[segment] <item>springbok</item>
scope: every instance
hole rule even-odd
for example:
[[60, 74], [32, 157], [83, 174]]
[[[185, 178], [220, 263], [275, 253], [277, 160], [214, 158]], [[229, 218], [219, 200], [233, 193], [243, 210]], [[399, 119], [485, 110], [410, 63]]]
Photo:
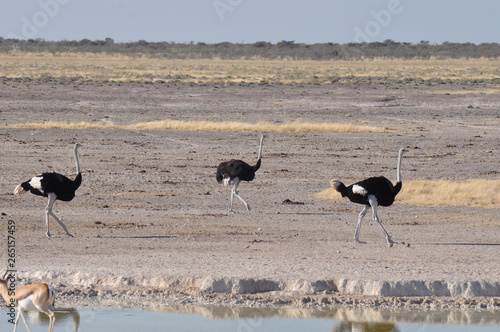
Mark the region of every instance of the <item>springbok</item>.
[[45, 283], [37, 283], [19, 287], [12, 289], [12, 287], [9, 288], [8, 281], [14, 277], [11, 274], [8, 279], [6, 277], [9, 271], [6, 271], [0, 280], [0, 292], [7, 303], [9, 307], [15, 307], [17, 312], [15, 320], [14, 332], [16, 332], [19, 317], [21, 317], [28, 331], [31, 332], [23, 314], [23, 311], [36, 310], [43, 312], [49, 316], [50, 321], [49, 328], [49, 332], [53, 332], [55, 320], [55, 315], [53, 310], [55, 299], [55, 289]]

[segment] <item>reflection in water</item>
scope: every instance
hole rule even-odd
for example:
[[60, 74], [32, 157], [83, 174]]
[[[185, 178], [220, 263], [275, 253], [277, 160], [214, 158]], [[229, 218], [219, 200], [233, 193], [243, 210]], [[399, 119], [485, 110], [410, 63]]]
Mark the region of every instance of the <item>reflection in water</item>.
[[[77, 332], [80, 324], [80, 315], [77, 309], [73, 308], [54, 308], [55, 317], [55, 321], [54, 330], [62, 330], [61, 326], [65, 326], [64, 331], [72, 331]], [[38, 311], [28, 311], [28, 316], [31, 322], [33, 322], [38, 325], [49, 325], [49, 317], [45, 314]]]
[[[480, 331], [497, 331], [500, 324], [500, 315], [498, 311], [478, 311], [456, 310], [443, 311], [419, 310], [399, 310], [364, 308], [301, 308], [288, 306], [265, 308], [210, 306], [201, 307], [165, 304], [164, 306], [140, 310], [127, 308], [115, 309], [57, 309], [56, 314], [55, 331], [73, 331], [77, 332], [80, 328], [85, 331], [101, 332], [126, 331], [181, 331], [213, 331], [222, 332], [245, 331], [264, 332], [282, 330], [304, 331], [355, 332], [380, 332], [423, 331], [441, 330], [446, 331], [467, 330], [473, 328]], [[32, 332], [45, 331], [49, 323], [47, 316], [36, 312], [30, 315], [30, 320], [36, 325]], [[0, 320], [0, 331], [10, 330], [12, 325]]]
[[366, 323], [352, 322], [341, 322], [338, 327], [332, 329], [332, 332], [399, 332], [400, 330], [394, 324], [386, 323], [370, 323], [364, 322]]
[[[329, 308], [324, 307], [312, 308], [291, 307], [285, 306], [281, 307], [263, 308], [234, 307], [222, 306], [210, 306], [202, 307], [179, 305], [172, 305], [157, 310], [175, 313], [196, 314], [213, 319], [242, 319], [275, 318], [318, 319], [332, 319], [344, 322], [363, 323], [377, 323], [389, 324], [404, 323], [427, 324], [472, 325], [492, 325], [496, 326], [500, 325], [500, 313], [497, 311], [484, 311], [462, 310], [458, 309], [452, 310], [442, 310], [438, 311], [432, 310], [398, 309], [360, 308], [351, 308], [347, 307]], [[365, 331], [373, 331], [369, 329]]]

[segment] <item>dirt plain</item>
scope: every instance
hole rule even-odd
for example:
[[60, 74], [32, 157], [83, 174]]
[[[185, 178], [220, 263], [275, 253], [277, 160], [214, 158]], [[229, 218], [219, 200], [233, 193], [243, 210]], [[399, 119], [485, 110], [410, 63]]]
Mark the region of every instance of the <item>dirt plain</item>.
[[[16, 222], [16, 267], [20, 284], [42, 280], [55, 286], [62, 301], [86, 305], [129, 304], [158, 307], [158, 303], [208, 303], [238, 305], [377, 305], [420, 307], [463, 307], [500, 309], [500, 229], [499, 208], [410, 206], [397, 203], [379, 211], [383, 224], [394, 240], [412, 244], [388, 247], [378, 227], [366, 216], [360, 238], [368, 244], [356, 244], [353, 236], [360, 207], [349, 202], [314, 199], [314, 195], [330, 187], [330, 180], [339, 178], [348, 184], [370, 176], [383, 175], [395, 181], [398, 148], [406, 147], [411, 151], [402, 158], [403, 188], [405, 180], [462, 181], [469, 179], [500, 179], [500, 87], [492, 84], [446, 85], [417, 84], [268, 86], [202, 86], [151, 84], [25, 82], [7, 81], [0, 85], [0, 125], [1, 153], [0, 200], [2, 261], [7, 261], [7, 220]], [[229, 188], [216, 184], [215, 173], [218, 163], [233, 158], [255, 163], [260, 133], [201, 131], [92, 129], [71, 130], [63, 129], [10, 128], [6, 125], [47, 121], [128, 124], [166, 119], [282, 123], [299, 119], [313, 122], [346, 123], [390, 128], [390, 133], [267, 133], [264, 143], [262, 166], [253, 182], [241, 184], [239, 191], [253, 209], [249, 212], [235, 199], [234, 213], [228, 212]], [[73, 202], [55, 202], [54, 211], [66, 224], [74, 238], [67, 237], [55, 222], [51, 222], [52, 239], [44, 236], [44, 198], [31, 195], [13, 196], [15, 185], [45, 171], [56, 171], [74, 177], [75, 170], [71, 144], [81, 142], [80, 157], [83, 181]]]

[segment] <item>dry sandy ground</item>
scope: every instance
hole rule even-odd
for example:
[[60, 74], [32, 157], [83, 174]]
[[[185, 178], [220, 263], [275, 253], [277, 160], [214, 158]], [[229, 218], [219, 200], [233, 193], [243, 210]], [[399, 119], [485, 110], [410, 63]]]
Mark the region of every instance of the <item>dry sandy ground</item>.
[[[498, 86], [371, 86], [367, 87], [299, 86], [202, 87], [130, 84], [29, 84], [10, 82], [0, 85], [0, 196], [2, 261], [7, 262], [7, 220], [16, 222], [16, 263], [20, 284], [42, 280], [53, 284], [65, 300], [158, 302], [243, 303], [354, 304], [358, 303], [425, 306], [434, 303], [500, 309], [500, 232], [499, 209], [410, 206], [397, 203], [379, 211], [384, 225], [394, 240], [412, 243], [409, 248], [399, 244], [389, 249], [378, 227], [367, 218], [360, 234], [366, 245], [357, 244], [352, 240], [360, 207], [347, 201], [314, 200], [313, 195], [328, 188], [331, 179], [339, 178], [348, 184], [369, 176], [382, 175], [395, 180], [398, 148], [407, 147], [410, 151], [403, 159], [403, 180], [434, 180], [499, 179], [500, 125], [500, 90]], [[264, 143], [262, 166], [253, 182], [240, 185], [240, 193], [253, 208], [247, 212], [239, 201], [234, 201], [234, 213], [228, 212], [229, 189], [215, 182], [216, 165], [233, 157], [255, 163], [258, 146], [258, 133], [222, 132], [32, 129], [7, 129], [4, 124], [51, 121], [127, 124], [163, 119], [284, 123], [293, 120], [351, 123], [392, 128], [394, 133], [268, 133]], [[12, 194], [15, 185], [45, 171], [58, 171], [73, 178], [75, 170], [71, 147], [74, 142], [84, 144], [79, 153], [84, 181], [72, 203], [56, 202], [55, 211], [64, 221], [75, 238], [69, 238], [55, 222], [51, 223], [52, 239], [44, 236], [44, 198], [29, 194], [19, 197]]]

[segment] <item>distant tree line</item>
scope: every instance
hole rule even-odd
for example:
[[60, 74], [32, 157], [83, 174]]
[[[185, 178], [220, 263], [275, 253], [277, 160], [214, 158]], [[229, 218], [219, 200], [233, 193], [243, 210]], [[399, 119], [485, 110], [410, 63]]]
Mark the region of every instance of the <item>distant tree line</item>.
[[112, 39], [96, 40], [83, 39], [78, 41], [46, 41], [42, 39], [31, 39], [27, 40], [7, 39], [0, 37], [0, 53], [17, 52], [49, 52], [55, 54], [67, 52], [82, 53], [96, 53], [119, 54], [131, 56], [144, 54], [153, 57], [184, 59], [209, 59], [213, 58], [230, 59], [249, 59], [253, 58], [268, 59], [325, 60], [348, 60], [369, 59], [382, 57], [389, 58], [414, 59], [445, 58], [500, 58], [500, 44], [496, 43], [459, 43], [445, 42], [441, 44], [430, 44], [427, 40], [416, 43], [398, 42], [391, 40], [381, 42], [345, 43], [347, 44], [329, 43], [307, 44], [284, 40], [275, 44], [264, 41], [247, 44], [224, 42], [212, 44], [202, 43], [150, 42], [143, 40], [133, 42], [117, 43]]

